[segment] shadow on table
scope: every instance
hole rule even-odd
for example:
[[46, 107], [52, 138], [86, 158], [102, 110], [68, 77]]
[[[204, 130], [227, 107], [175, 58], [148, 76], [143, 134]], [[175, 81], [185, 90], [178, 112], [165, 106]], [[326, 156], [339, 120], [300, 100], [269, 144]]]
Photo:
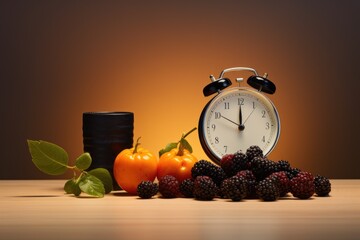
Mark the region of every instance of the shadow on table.
[[41, 198], [56, 197], [60, 197], [63, 195], [19, 195], [15, 196], [11, 196], [11, 197], [24, 198]]

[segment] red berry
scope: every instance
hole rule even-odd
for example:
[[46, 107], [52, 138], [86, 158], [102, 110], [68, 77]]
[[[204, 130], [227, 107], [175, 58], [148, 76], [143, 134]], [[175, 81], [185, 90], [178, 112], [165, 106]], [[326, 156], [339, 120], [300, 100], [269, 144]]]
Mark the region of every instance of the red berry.
[[293, 196], [301, 199], [307, 199], [311, 197], [314, 193], [315, 189], [314, 188], [314, 178], [312, 174], [308, 172], [300, 172], [295, 177], [290, 180], [291, 184], [291, 192]]
[[166, 198], [174, 198], [178, 196], [179, 194], [179, 183], [177, 179], [173, 176], [169, 175], [165, 175], [164, 177], [160, 178], [159, 183], [159, 191], [165, 199]]

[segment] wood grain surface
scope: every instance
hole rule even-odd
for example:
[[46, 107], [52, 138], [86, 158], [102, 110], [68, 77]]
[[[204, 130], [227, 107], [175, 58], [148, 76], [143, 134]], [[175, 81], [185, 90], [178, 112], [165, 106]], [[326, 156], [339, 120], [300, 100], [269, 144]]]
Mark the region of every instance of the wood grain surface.
[[86, 196], [76, 197], [64, 194], [62, 187], [66, 180], [1, 180], [0, 185], [0, 239], [4, 240], [19, 239], [169, 239], [308, 239], [360, 239], [360, 180], [331, 180], [332, 190], [330, 197], [313, 197], [307, 200], [299, 200], [290, 195], [275, 202], [265, 202], [255, 199], [234, 202], [224, 199], [216, 199], [212, 201], [200, 201], [185, 198], [165, 199], [158, 196], [152, 199], [144, 200], [128, 195], [122, 191], [114, 191], [103, 198], [99, 199]]

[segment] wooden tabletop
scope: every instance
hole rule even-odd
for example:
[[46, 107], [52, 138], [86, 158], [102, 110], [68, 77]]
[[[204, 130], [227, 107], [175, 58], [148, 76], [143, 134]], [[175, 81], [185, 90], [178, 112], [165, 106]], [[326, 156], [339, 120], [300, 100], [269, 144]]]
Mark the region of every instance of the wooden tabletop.
[[274, 202], [264, 202], [256, 199], [234, 202], [224, 199], [216, 199], [212, 201], [200, 201], [185, 198], [165, 199], [158, 197], [146, 200], [140, 199], [134, 196], [128, 196], [124, 191], [115, 191], [100, 199], [84, 196], [76, 198], [70, 195], [65, 195], [62, 188], [66, 180], [0, 180], [0, 239], [6, 240], [17, 239], [105, 239], [253, 239], [360, 239], [360, 180], [331, 180], [332, 190], [330, 197], [318, 197], [314, 196], [308, 200], [299, 200], [291, 196]]

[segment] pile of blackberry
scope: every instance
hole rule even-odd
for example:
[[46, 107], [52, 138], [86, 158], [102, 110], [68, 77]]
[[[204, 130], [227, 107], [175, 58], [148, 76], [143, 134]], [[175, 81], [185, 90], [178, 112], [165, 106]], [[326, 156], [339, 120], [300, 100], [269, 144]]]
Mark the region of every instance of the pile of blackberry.
[[[252, 194], [252, 198], [255, 197], [259, 198], [265, 201], [274, 201], [281, 197], [285, 197], [289, 193], [300, 199], [308, 199], [315, 193], [319, 196], [327, 196], [331, 190], [331, 185], [329, 179], [318, 175], [314, 178], [312, 174], [291, 166], [289, 162], [285, 160], [274, 161], [269, 159], [264, 156], [262, 150], [257, 146], [252, 146], [246, 150], [246, 154], [240, 154], [238, 153], [226, 155], [221, 159], [220, 165], [227, 168], [224, 169], [228, 178], [234, 176], [235, 171], [239, 170], [235, 175], [244, 175], [246, 170], [248, 177], [251, 173], [253, 178], [245, 178], [248, 186], [247, 197]], [[236, 155], [241, 156], [242, 161], [235, 160]], [[233, 169], [234, 171], [230, 171], [229, 169]]]
[[176, 178], [168, 175], [159, 180], [159, 186], [151, 182], [141, 183], [138, 188], [138, 193], [141, 198], [150, 198], [158, 192], [165, 198], [183, 197], [194, 198], [197, 200], [212, 200], [217, 197], [228, 199], [232, 201], [239, 201], [249, 198], [257, 198], [266, 201], [274, 201], [288, 196], [289, 192], [295, 197], [301, 199], [307, 199], [311, 197], [316, 193], [317, 196], [328, 196], [331, 190], [331, 183], [326, 177], [318, 175], [314, 176], [310, 173], [294, 167], [286, 160], [273, 161], [264, 156], [262, 150], [257, 146], [250, 146], [245, 153], [240, 151], [233, 154], [224, 155], [220, 162], [219, 166], [207, 160], [200, 160], [196, 162], [191, 170], [192, 177], [179, 183]]

